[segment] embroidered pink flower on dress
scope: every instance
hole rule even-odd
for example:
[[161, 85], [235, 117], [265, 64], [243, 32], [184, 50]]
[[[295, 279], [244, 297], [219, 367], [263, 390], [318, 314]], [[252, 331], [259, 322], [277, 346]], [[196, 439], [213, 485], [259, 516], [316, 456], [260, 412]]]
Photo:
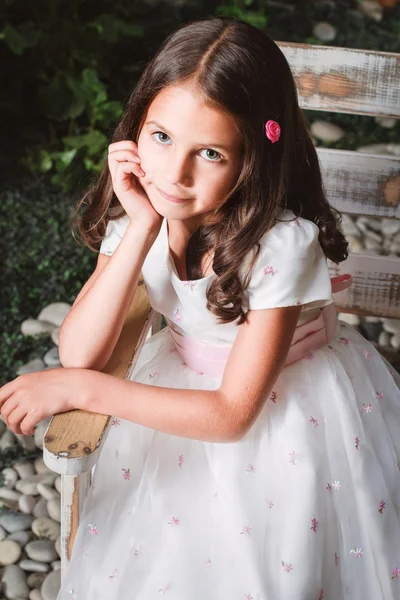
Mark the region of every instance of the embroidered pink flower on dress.
[[170, 590], [170, 586], [167, 582], [166, 584], [163, 584], [158, 590], [158, 592], [165, 593]]
[[373, 411], [373, 407], [371, 403], [367, 404], [363, 403], [362, 408], [361, 406], [360, 412], [372, 413], [371, 412]]
[[253, 596], [249, 593], [248, 593], [244, 595], [245, 600], [253, 600]]
[[368, 359], [372, 359], [372, 355], [370, 351], [368, 349], [364, 349], [363, 352], [364, 357]]
[[339, 562], [339, 556], [335, 551], [335, 565], [338, 566]]
[[180, 312], [179, 308], [174, 311], [174, 317], [176, 322], [180, 322], [182, 320], [182, 316]]
[[159, 377], [160, 373], [158, 371], [154, 371], [154, 372], [149, 374], [148, 377], [148, 379], [157, 379]]
[[332, 492], [332, 487], [330, 483], [328, 482], [326, 486], [326, 490], [330, 492]]
[[112, 422], [112, 426], [119, 426], [120, 424], [120, 419], [116, 418], [114, 418]]
[[205, 561], [205, 565], [206, 565], [208, 569], [211, 569], [212, 563], [211, 559], [209, 558]]
[[281, 566], [282, 566], [284, 571], [288, 573], [290, 573], [293, 569], [293, 568], [292, 564], [288, 563], [286, 563], [283, 561], [281, 561]]
[[255, 465], [249, 464], [247, 469], [245, 470], [248, 472], [254, 473], [255, 471], [255, 467], [253, 466]]
[[273, 268], [272, 266], [268, 265], [264, 267], [264, 275], [271, 275], [273, 276], [279, 272], [279, 271]]
[[272, 391], [270, 398], [271, 401], [275, 403], [276, 403], [277, 395], [275, 391]]
[[360, 445], [359, 437], [356, 437], [355, 440], [355, 447], [358, 451], [359, 449], [359, 443]]
[[314, 354], [311, 352], [307, 352], [306, 356], [305, 354], [305, 359], [308, 360], [313, 360], [314, 358]]
[[281, 132], [281, 130], [280, 126], [276, 121], [272, 120], [268, 120], [265, 124], [265, 134], [268, 139], [274, 144], [275, 143], [279, 140]]
[[337, 491], [338, 490], [342, 487], [341, 486], [340, 482], [335, 480], [335, 481], [332, 482], [332, 488]]
[[392, 579], [397, 582], [397, 581], [400, 576], [400, 568], [396, 567], [392, 569]]
[[130, 480], [131, 476], [131, 472], [130, 469], [121, 468], [123, 469], [121, 469], [123, 472], [123, 478], [126, 480]]
[[293, 465], [296, 465], [296, 460], [298, 459], [299, 455], [294, 451], [290, 453], [289, 454], [289, 463]]
[[376, 399], [380, 400], [383, 399], [384, 395], [384, 392], [382, 391], [378, 391], [380, 392], [376, 392]]
[[302, 303], [300, 300], [297, 300], [294, 304], [295, 306], [299, 306], [303, 304]]
[[378, 511], [381, 514], [383, 514], [383, 511], [386, 507], [386, 502], [382, 500], [381, 502], [380, 500]]
[[196, 281], [185, 281], [184, 283], [184, 287], [189, 287], [192, 292], [193, 290], [193, 289], [196, 285]]
[[314, 517], [311, 521], [311, 525], [310, 529], [315, 532], [316, 532], [319, 524], [318, 520], [315, 518]]
[[340, 343], [341, 343], [346, 346], [348, 346], [350, 343], [349, 339], [345, 337], [340, 337], [339, 339]]
[[176, 517], [172, 517], [171, 519], [172, 520], [168, 522], [168, 524], [173, 525], [179, 525], [180, 521], [180, 519]]
[[321, 589], [320, 594], [318, 600], [324, 600], [325, 596], [324, 591], [325, 590]]
[[354, 554], [356, 558], [362, 558], [363, 554], [363, 552], [362, 548], [357, 548], [355, 547], [351, 549], [349, 553], [352, 554]]
[[319, 426], [318, 421], [317, 419], [316, 419], [311, 416], [309, 420], [314, 426], [314, 428], [317, 428]]
[[88, 526], [90, 530], [89, 532], [91, 536], [98, 535], [98, 531], [96, 525], [88, 524]]
[[73, 589], [69, 592], [71, 595], [71, 600], [77, 600], [78, 597], [77, 596], [75, 592], [74, 593], [74, 589]]
[[333, 352], [334, 353], [338, 353], [337, 349], [333, 346], [332, 345], [328, 345], [329, 350]]
[[241, 532], [239, 533], [242, 534], [250, 534], [251, 532], [251, 527], [247, 526], [244, 526]]
[[184, 461], [184, 457], [183, 455], [179, 455], [178, 460], [178, 465], [181, 469]]
[[270, 509], [274, 507], [275, 503], [274, 505], [274, 501], [269, 501], [268, 505]]

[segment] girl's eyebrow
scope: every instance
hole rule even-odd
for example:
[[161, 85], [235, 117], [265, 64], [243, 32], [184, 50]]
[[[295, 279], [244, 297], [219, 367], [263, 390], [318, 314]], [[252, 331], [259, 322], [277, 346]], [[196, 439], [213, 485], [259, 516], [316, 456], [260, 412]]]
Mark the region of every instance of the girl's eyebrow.
[[[207, 148], [217, 148], [222, 150], [226, 152], [230, 152], [231, 150], [225, 146], [218, 143], [200, 143], [197, 145]], [[146, 122], [146, 125], [154, 125], [158, 128], [165, 132], [168, 136], [173, 137], [167, 129], [157, 122], [153, 120]]]

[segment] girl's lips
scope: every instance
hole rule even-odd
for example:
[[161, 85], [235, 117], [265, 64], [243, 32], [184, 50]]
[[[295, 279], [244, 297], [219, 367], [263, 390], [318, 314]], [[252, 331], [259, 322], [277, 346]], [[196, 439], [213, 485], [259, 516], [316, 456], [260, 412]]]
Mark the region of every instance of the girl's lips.
[[181, 198], [170, 195], [161, 190], [157, 187], [156, 188], [157, 190], [161, 196], [169, 201], [174, 203], [181, 204], [186, 202], [192, 198]]

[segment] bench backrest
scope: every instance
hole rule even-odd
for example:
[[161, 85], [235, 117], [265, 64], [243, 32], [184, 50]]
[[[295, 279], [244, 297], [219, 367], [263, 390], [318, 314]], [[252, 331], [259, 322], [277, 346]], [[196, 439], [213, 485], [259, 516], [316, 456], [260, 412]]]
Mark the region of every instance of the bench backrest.
[[[296, 81], [300, 106], [305, 109], [373, 116], [382, 116], [400, 118], [400, 54], [333, 47], [278, 42], [290, 65]], [[340, 211], [356, 215], [391, 218], [400, 218], [400, 157], [379, 155], [333, 149], [317, 148], [325, 187], [329, 202]], [[338, 266], [330, 263], [332, 276], [350, 272], [353, 277], [353, 284], [350, 289], [337, 295], [334, 300], [341, 311], [369, 315], [400, 318], [400, 258], [391, 256], [372, 256], [360, 254], [350, 254], [348, 260]]]

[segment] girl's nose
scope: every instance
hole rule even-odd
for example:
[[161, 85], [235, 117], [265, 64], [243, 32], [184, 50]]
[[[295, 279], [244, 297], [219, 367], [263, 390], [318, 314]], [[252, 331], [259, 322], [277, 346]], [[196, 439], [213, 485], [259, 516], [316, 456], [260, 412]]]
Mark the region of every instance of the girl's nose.
[[166, 172], [165, 179], [170, 183], [174, 185], [181, 184], [190, 185], [192, 177], [192, 172], [191, 159], [187, 155], [179, 154], [176, 152], [171, 152], [166, 167]]

